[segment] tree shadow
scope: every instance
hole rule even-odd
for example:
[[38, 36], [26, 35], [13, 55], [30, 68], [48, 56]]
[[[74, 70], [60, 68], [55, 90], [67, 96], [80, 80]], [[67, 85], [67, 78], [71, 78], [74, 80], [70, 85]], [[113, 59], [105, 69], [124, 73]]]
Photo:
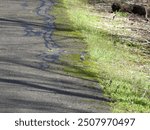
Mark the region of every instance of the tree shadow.
[[[28, 111], [41, 113], [44, 111], [44, 112], [48, 112], [51, 111], [51, 113], [62, 113], [66, 112], [64, 113], [72, 112], [83, 113], [87, 113], [87, 112], [89, 113], [90, 111], [81, 110], [67, 107], [65, 105], [56, 103], [54, 102], [48, 102], [34, 101], [23, 99], [17, 99], [13, 98], [15, 99], [6, 99], [6, 102], [9, 102], [9, 104], [7, 104], [4, 102], [0, 102], [0, 108], [4, 110], [2, 111], [8, 113], [13, 113], [17, 111], [18, 111], [18, 109], [22, 110], [20, 112]], [[8, 108], [12, 108], [10, 109], [8, 111]], [[3, 109], [4, 108], [6, 109]]]
[[75, 92], [71, 91], [62, 90], [55, 87], [56, 88], [49, 87], [51, 86], [46, 87], [46, 86], [33, 83], [27, 82], [28, 81], [23, 81], [19, 80], [11, 79], [0, 78], [0, 82], [15, 84], [22, 85], [20, 86], [25, 87], [23, 86], [37, 89], [45, 90], [49, 92], [53, 92], [54, 93], [63, 95], [72, 96], [83, 98], [93, 99], [95, 100], [99, 100], [107, 102], [111, 102], [109, 101], [111, 100], [103, 97], [91, 95], [84, 93]]

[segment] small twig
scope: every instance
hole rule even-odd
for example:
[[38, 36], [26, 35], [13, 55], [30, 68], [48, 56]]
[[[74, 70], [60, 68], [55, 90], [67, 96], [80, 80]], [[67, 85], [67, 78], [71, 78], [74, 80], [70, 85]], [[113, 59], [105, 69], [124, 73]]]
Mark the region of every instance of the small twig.
[[113, 15], [113, 21], [115, 19], [116, 15], [117, 14]]
[[144, 94], [143, 92], [142, 98], [144, 98], [147, 92], [147, 89], [145, 89]]
[[148, 45], [149, 43], [150, 45], [150, 41], [146, 39], [144, 39]]

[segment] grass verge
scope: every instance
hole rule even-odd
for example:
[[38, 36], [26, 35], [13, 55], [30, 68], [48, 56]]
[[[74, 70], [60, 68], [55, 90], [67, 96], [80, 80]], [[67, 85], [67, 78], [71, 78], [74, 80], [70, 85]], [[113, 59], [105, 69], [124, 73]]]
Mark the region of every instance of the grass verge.
[[[89, 66], [83, 68], [85, 72], [94, 74], [97, 79], [102, 87], [106, 95], [116, 101], [111, 104], [113, 112], [150, 112], [150, 95], [149, 72], [148, 68], [149, 64], [148, 56], [142, 56], [140, 50], [137, 45], [132, 47], [132, 43], [126, 42], [127, 41], [122, 42], [117, 36], [113, 36], [105, 30], [97, 28], [99, 21], [101, 20], [95, 12], [91, 10], [90, 5], [88, 5], [87, 0], [62, 0], [60, 5], [63, 5], [63, 13], [67, 14], [66, 18], [70, 21], [67, 23], [69, 27], [77, 32], [78, 36], [82, 36], [84, 40], [87, 44], [87, 50], [89, 54], [89, 58], [82, 62], [82, 66]], [[60, 23], [63, 22], [61, 19]], [[132, 53], [136, 51], [137, 53]], [[79, 67], [81, 64], [79, 62]], [[57, 22], [59, 23], [59, 20]]]

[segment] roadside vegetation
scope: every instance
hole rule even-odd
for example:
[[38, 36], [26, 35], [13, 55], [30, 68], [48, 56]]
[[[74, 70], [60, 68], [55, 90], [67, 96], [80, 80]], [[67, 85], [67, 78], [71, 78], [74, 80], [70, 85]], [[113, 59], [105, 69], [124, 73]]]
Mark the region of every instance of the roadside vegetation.
[[[125, 40], [120, 39], [118, 33], [122, 33], [118, 31], [115, 33], [110, 33], [116, 31], [115, 28], [118, 24], [123, 24], [119, 21], [112, 23], [106, 23], [102, 24], [104, 22], [102, 17], [99, 17], [99, 14], [94, 11], [93, 7], [88, 4], [87, 0], [57, 0], [62, 3], [56, 6], [57, 12], [65, 14], [65, 19], [61, 20], [63, 16], [59, 18], [56, 22], [58, 25], [64, 22], [74, 31], [70, 33], [66, 32], [66, 35], [75, 35], [82, 38], [87, 45], [86, 51], [89, 53], [85, 56], [85, 60], [81, 62], [75, 62], [80, 66], [86, 66], [82, 68], [85, 73], [90, 75], [97, 79], [104, 92], [107, 97], [112, 99], [111, 107], [113, 112], [150, 112], [150, 100], [149, 67], [149, 58], [148, 54], [143, 54], [142, 50], [143, 46], [137, 43], [132, 43], [131, 41]], [[78, 56], [76, 57], [72, 56], [67, 57], [76, 59], [80, 57]], [[126, 14], [118, 14], [122, 17], [126, 17]], [[106, 28], [104, 24], [108, 24]], [[125, 32], [131, 35], [129, 32]]]

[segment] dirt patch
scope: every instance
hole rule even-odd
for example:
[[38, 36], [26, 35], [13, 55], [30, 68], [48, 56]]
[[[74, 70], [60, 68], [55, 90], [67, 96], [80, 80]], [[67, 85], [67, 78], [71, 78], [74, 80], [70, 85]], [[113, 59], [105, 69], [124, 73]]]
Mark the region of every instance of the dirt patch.
[[[117, 14], [115, 13], [111, 13], [112, 11], [112, 3], [115, 1], [111, 0], [106, 0], [108, 1], [100, 0], [95, 0], [95, 2], [91, 0], [89, 0], [89, 3], [93, 5], [95, 10], [97, 11], [100, 17], [100, 21], [97, 26], [97, 28], [103, 29], [107, 31], [111, 34], [116, 36], [116, 35], [123, 40], [126, 40], [132, 43], [142, 46], [143, 51], [145, 55], [149, 54], [150, 50], [150, 21], [146, 21], [145, 17], [137, 15], [137, 14], [126, 13], [126, 16], [115, 15]], [[134, 1], [132, 0], [128, 0], [128, 2], [126, 3], [133, 4]], [[136, 3], [139, 5], [141, 5], [140, 1]], [[120, 0], [117, 1], [120, 2]], [[121, 15], [123, 15], [122, 13]]]

